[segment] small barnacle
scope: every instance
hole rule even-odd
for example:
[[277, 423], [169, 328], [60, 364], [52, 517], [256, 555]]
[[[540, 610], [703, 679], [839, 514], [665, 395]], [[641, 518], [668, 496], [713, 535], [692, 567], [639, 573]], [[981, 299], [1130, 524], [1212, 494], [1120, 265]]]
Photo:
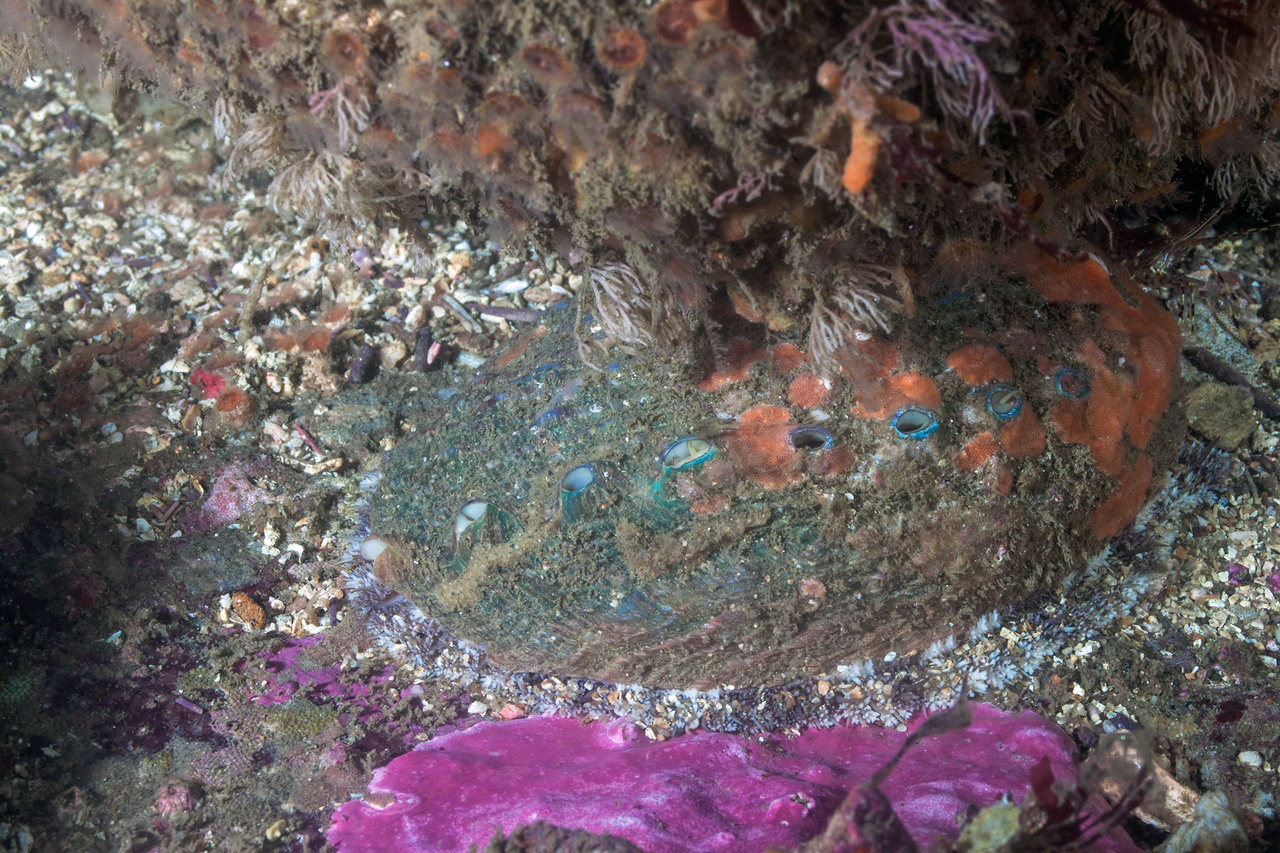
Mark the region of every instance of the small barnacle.
[[335, 30], [326, 35], [323, 49], [326, 60], [331, 70], [340, 77], [359, 77], [364, 71], [368, 54], [365, 47], [357, 35], [349, 31]]
[[451, 544], [458, 564], [464, 566], [478, 546], [491, 546], [509, 541], [519, 530], [521, 526], [518, 520], [512, 513], [485, 499], [470, 499], [460, 507], [455, 517]]
[[570, 82], [574, 76], [574, 67], [562, 51], [551, 45], [535, 43], [524, 47], [521, 52], [521, 59], [539, 81], [549, 88], [558, 89]]
[[790, 430], [788, 437], [792, 447], [800, 451], [814, 451], [830, 449], [834, 442], [833, 438], [827, 430], [816, 426], [803, 426]]
[[359, 544], [359, 555], [372, 563], [372, 572], [382, 583], [394, 589], [407, 577], [412, 565], [409, 555], [403, 547], [384, 538], [376, 537], [368, 537]]
[[516, 144], [513, 134], [517, 125], [529, 113], [529, 103], [518, 94], [502, 91], [494, 91], [487, 94], [480, 108], [481, 122], [476, 131], [476, 150], [481, 157], [488, 158], [513, 151]]
[[589, 154], [597, 149], [605, 129], [605, 113], [604, 104], [594, 97], [583, 92], [565, 92], [557, 97], [551, 106], [551, 116], [557, 143], [568, 157], [568, 169], [571, 174], [579, 170], [585, 163]]
[[601, 63], [620, 78], [614, 92], [614, 109], [615, 117], [625, 106], [638, 72], [646, 57], [647, 46], [642, 36], [633, 29], [613, 27], [609, 29], [596, 46], [597, 55]]
[[614, 72], [620, 73], [634, 71], [644, 62], [647, 49], [646, 43], [641, 35], [633, 29], [615, 27], [609, 29], [596, 46], [597, 55], [602, 64]]
[[689, 43], [700, 24], [699, 18], [695, 11], [695, 4], [689, 0], [664, 0], [654, 11], [652, 17], [653, 30], [660, 40], [671, 46], [681, 46]]
[[252, 0], [243, 0], [240, 4], [240, 22], [247, 42], [255, 51], [266, 51], [273, 47], [278, 39], [278, 29], [257, 6]]

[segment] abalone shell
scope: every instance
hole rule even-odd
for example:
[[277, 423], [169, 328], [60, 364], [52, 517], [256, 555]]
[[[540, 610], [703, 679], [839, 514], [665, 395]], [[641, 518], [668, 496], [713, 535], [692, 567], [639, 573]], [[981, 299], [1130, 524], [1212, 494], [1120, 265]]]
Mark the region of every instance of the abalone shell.
[[511, 344], [391, 452], [372, 504], [375, 573], [454, 634], [485, 647], [492, 661], [508, 669], [673, 688], [774, 685], [832, 670], [841, 663], [925, 650], [997, 611], [1062, 583], [1132, 520], [1181, 440], [1179, 424], [1165, 415], [1174, 387], [1179, 340], [1173, 319], [1130, 280], [1090, 255], [1063, 261], [1027, 245], [993, 260], [915, 282], [916, 308], [889, 333], [859, 335], [838, 354], [839, 372], [824, 379], [794, 341], [758, 325], [730, 342], [714, 365], [674, 363], [646, 351], [594, 368], [579, 361], [573, 308], [562, 305]]

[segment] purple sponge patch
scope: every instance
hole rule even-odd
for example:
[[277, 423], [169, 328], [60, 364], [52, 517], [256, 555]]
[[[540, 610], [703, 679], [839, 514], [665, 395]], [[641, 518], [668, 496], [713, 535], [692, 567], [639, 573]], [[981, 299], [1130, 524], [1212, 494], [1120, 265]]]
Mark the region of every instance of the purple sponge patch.
[[[762, 851], [771, 846], [792, 847], [820, 833], [845, 796], [893, 757], [907, 734], [872, 726], [808, 730], [793, 739], [780, 735], [741, 736], [696, 732], [661, 742], [650, 741], [630, 722], [592, 723], [557, 717], [535, 717], [509, 722], [487, 722], [437, 738], [396, 759], [375, 774], [367, 798], [339, 806], [327, 837], [342, 853], [458, 851], [535, 820], [625, 838], [651, 853], [695, 851]], [[956, 814], [969, 805], [989, 806], [1007, 791], [1018, 803], [1029, 792], [1031, 767], [1047, 756], [1054, 779], [1075, 780], [1070, 740], [1054, 725], [1032, 713], [1009, 714], [987, 705], [973, 704], [971, 727], [929, 738], [912, 748], [880, 788], [917, 843], [925, 848], [937, 837], [956, 838]], [[1118, 833], [1098, 846], [1098, 850], [1128, 853], [1137, 849]]]

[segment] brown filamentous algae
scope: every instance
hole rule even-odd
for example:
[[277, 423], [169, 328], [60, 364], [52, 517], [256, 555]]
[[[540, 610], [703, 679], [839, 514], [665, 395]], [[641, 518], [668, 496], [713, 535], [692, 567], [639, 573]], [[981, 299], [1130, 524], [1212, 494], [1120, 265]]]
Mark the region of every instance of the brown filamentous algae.
[[795, 345], [736, 338], [711, 374], [657, 359], [624, 356], [596, 371], [578, 360], [573, 310], [562, 306], [483, 367], [479, 376], [392, 452], [372, 504], [372, 535], [361, 546], [377, 577], [505, 669], [675, 689], [778, 685], [888, 653], [920, 652], [965, 632], [988, 614], [1060, 584], [1132, 521], [1181, 442], [1181, 425], [1165, 415], [1175, 383], [1179, 338], [1174, 320], [1128, 278], [1089, 256], [1062, 262], [1028, 245], [970, 270], [962, 282], [920, 294], [914, 314], [888, 335], [861, 335], [839, 354], [840, 375], [824, 380]]

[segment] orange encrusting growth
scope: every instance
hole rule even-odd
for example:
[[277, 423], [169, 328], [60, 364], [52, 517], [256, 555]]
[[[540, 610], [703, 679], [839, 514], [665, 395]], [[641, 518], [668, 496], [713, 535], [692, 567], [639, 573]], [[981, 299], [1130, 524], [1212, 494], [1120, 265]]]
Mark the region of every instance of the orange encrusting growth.
[[1119, 476], [1125, 467], [1125, 449], [1122, 442], [1096, 438], [1089, 443], [1091, 455], [1099, 471], [1109, 476]]
[[980, 386], [998, 382], [1007, 383], [1012, 381], [1012, 367], [1006, 358], [996, 349], [979, 343], [971, 343], [956, 350], [946, 357], [945, 365], [970, 386]]
[[1087, 402], [1082, 399], [1068, 399], [1055, 404], [1051, 416], [1055, 431], [1061, 441], [1068, 444], [1089, 444], [1093, 437], [1086, 420]]
[[1046, 442], [1045, 432], [1038, 417], [1030, 410], [1025, 408], [1001, 429], [1000, 442], [1008, 456], [1015, 458], [1026, 458], [1038, 455], [1044, 451]]
[[1131, 345], [1125, 357], [1136, 367], [1138, 379], [1133, 407], [1128, 424], [1129, 438], [1138, 449], [1145, 448], [1170, 402], [1180, 354], [1180, 333], [1175, 319], [1127, 276], [1122, 273], [1121, 281], [1138, 303], [1138, 307], [1104, 315], [1104, 329], [1128, 333]]
[[900, 361], [900, 354], [892, 343], [878, 338], [870, 337], [858, 342], [859, 353], [878, 368], [882, 376], [898, 368]]
[[1120, 476], [1119, 485], [1106, 500], [1093, 511], [1091, 521], [1095, 536], [1100, 540], [1109, 538], [1125, 528], [1137, 515], [1142, 506], [1153, 475], [1153, 464], [1150, 457], [1141, 452], [1134, 466], [1127, 466]]
[[1000, 445], [993, 434], [984, 430], [965, 444], [957, 458], [956, 465], [959, 469], [968, 472], [976, 471], [999, 451]]
[[[1091, 525], [1098, 540], [1112, 537], [1137, 517], [1153, 475], [1153, 460], [1144, 452], [1170, 402], [1179, 353], [1179, 333], [1175, 320], [1121, 270], [1116, 276], [1130, 300], [1125, 299], [1105, 267], [1093, 257], [1071, 262], [1061, 262], [1027, 243], [1005, 257], [1048, 300], [1100, 306], [1103, 328], [1120, 336], [1125, 345], [1115, 368], [1100, 346], [1089, 337], [1081, 343], [1080, 354], [1089, 371], [1090, 391], [1087, 400], [1064, 400], [1056, 405], [1051, 416], [1057, 436], [1064, 442], [1087, 445], [1098, 471], [1119, 480], [1114, 490], [1092, 513]], [[1128, 460], [1131, 449], [1139, 451], [1132, 465]]]
[[790, 405], [805, 408], [812, 408], [824, 405], [832, 399], [834, 393], [832, 388], [823, 380], [813, 373], [806, 372], [800, 374], [790, 383], [787, 393], [787, 398]]
[[[1134, 447], [1140, 450], [1145, 448], [1170, 401], [1179, 352], [1179, 332], [1174, 319], [1122, 271], [1117, 276], [1137, 307], [1127, 304], [1103, 265], [1094, 258], [1071, 262], [1060, 262], [1039, 248], [1026, 244], [1006, 256], [1013, 268], [1027, 276], [1031, 284], [1048, 300], [1101, 306], [1104, 328], [1124, 335], [1128, 339], [1124, 355], [1127, 363], [1134, 368], [1135, 377], [1122, 379], [1131, 383], [1131, 405], [1123, 409], [1125, 431]], [[1127, 393], [1111, 381], [1110, 400], [1120, 403]], [[1103, 416], [1100, 411], [1090, 419]]]
[[914, 405], [935, 411], [942, 403], [936, 385], [932, 379], [919, 373], [912, 371], [888, 376], [872, 385], [857, 392], [857, 403], [852, 410], [854, 416], [875, 419], [888, 419], [903, 408]]
[[769, 353], [772, 360], [773, 369], [779, 373], [784, 375], [798, 368], [809, 361], [809, 356], [792, 343], [783, 343], [769, 347]]
[[1096, 436], [1090, 427], [1087, 417], [1088, 405], [1085, 400], [1073, 400], [1060, 401], [1054, 408], [1051, 417], [1056, 434], [1061, 441], [1067, 444], [1082, 444], [1088, 446], [1096, 466], [1100, 472], [1110, 476], [1118, 476], [1124, 465], [1125, 450], [1124, 445], [1120, 440]]
[[1105, 356], [1092, 339], [1086, 339], [1082, 345], [1082, 355], [1091, 372], [1090, 391], [1086, 413], [1086, 421], [1092, 434], [1098, 438], [1118, 441], [1123, 438], [1133, 404], [1133, 383], [1128, 377], [1114, 372], [1107, 366]]
[[900, 356], [896, 348], [888, 342], [873, 337], [858, 342], [857, 352], [848, 347], [834, 354], [855, 396], [855, 404], [851, 411], [854, 416], [872, 419], [888, 419], [905, 406], [915, 405], [928, 409], [938, 409], [941, 401], [937, 386], [931, 378], [914, 371], [891, 373], [900, 364]]
[[790, 434], [798, 425], [790, 419], [789, 411], [783, 406], [758, 405], [743, 412], [734, 428], [725, 434], [724, 443], [733, 461], [736, 473], [767, 488], [779, 489], [797, 482], [802, 478], [801, 462], [803, 458], [791, 444]]
[[1097, 260], [1091, 257], [1079, 261], [1061, 262], [1033, 244], [1023, 243], [1008, 254], [1007, 259], [1011, 267], [1026, 276], [1032, 285], [1047, 301], [1080, 304], [1098, 304], [1115, 309], [1127, 307], [1116, 289], [1106, 268]]

